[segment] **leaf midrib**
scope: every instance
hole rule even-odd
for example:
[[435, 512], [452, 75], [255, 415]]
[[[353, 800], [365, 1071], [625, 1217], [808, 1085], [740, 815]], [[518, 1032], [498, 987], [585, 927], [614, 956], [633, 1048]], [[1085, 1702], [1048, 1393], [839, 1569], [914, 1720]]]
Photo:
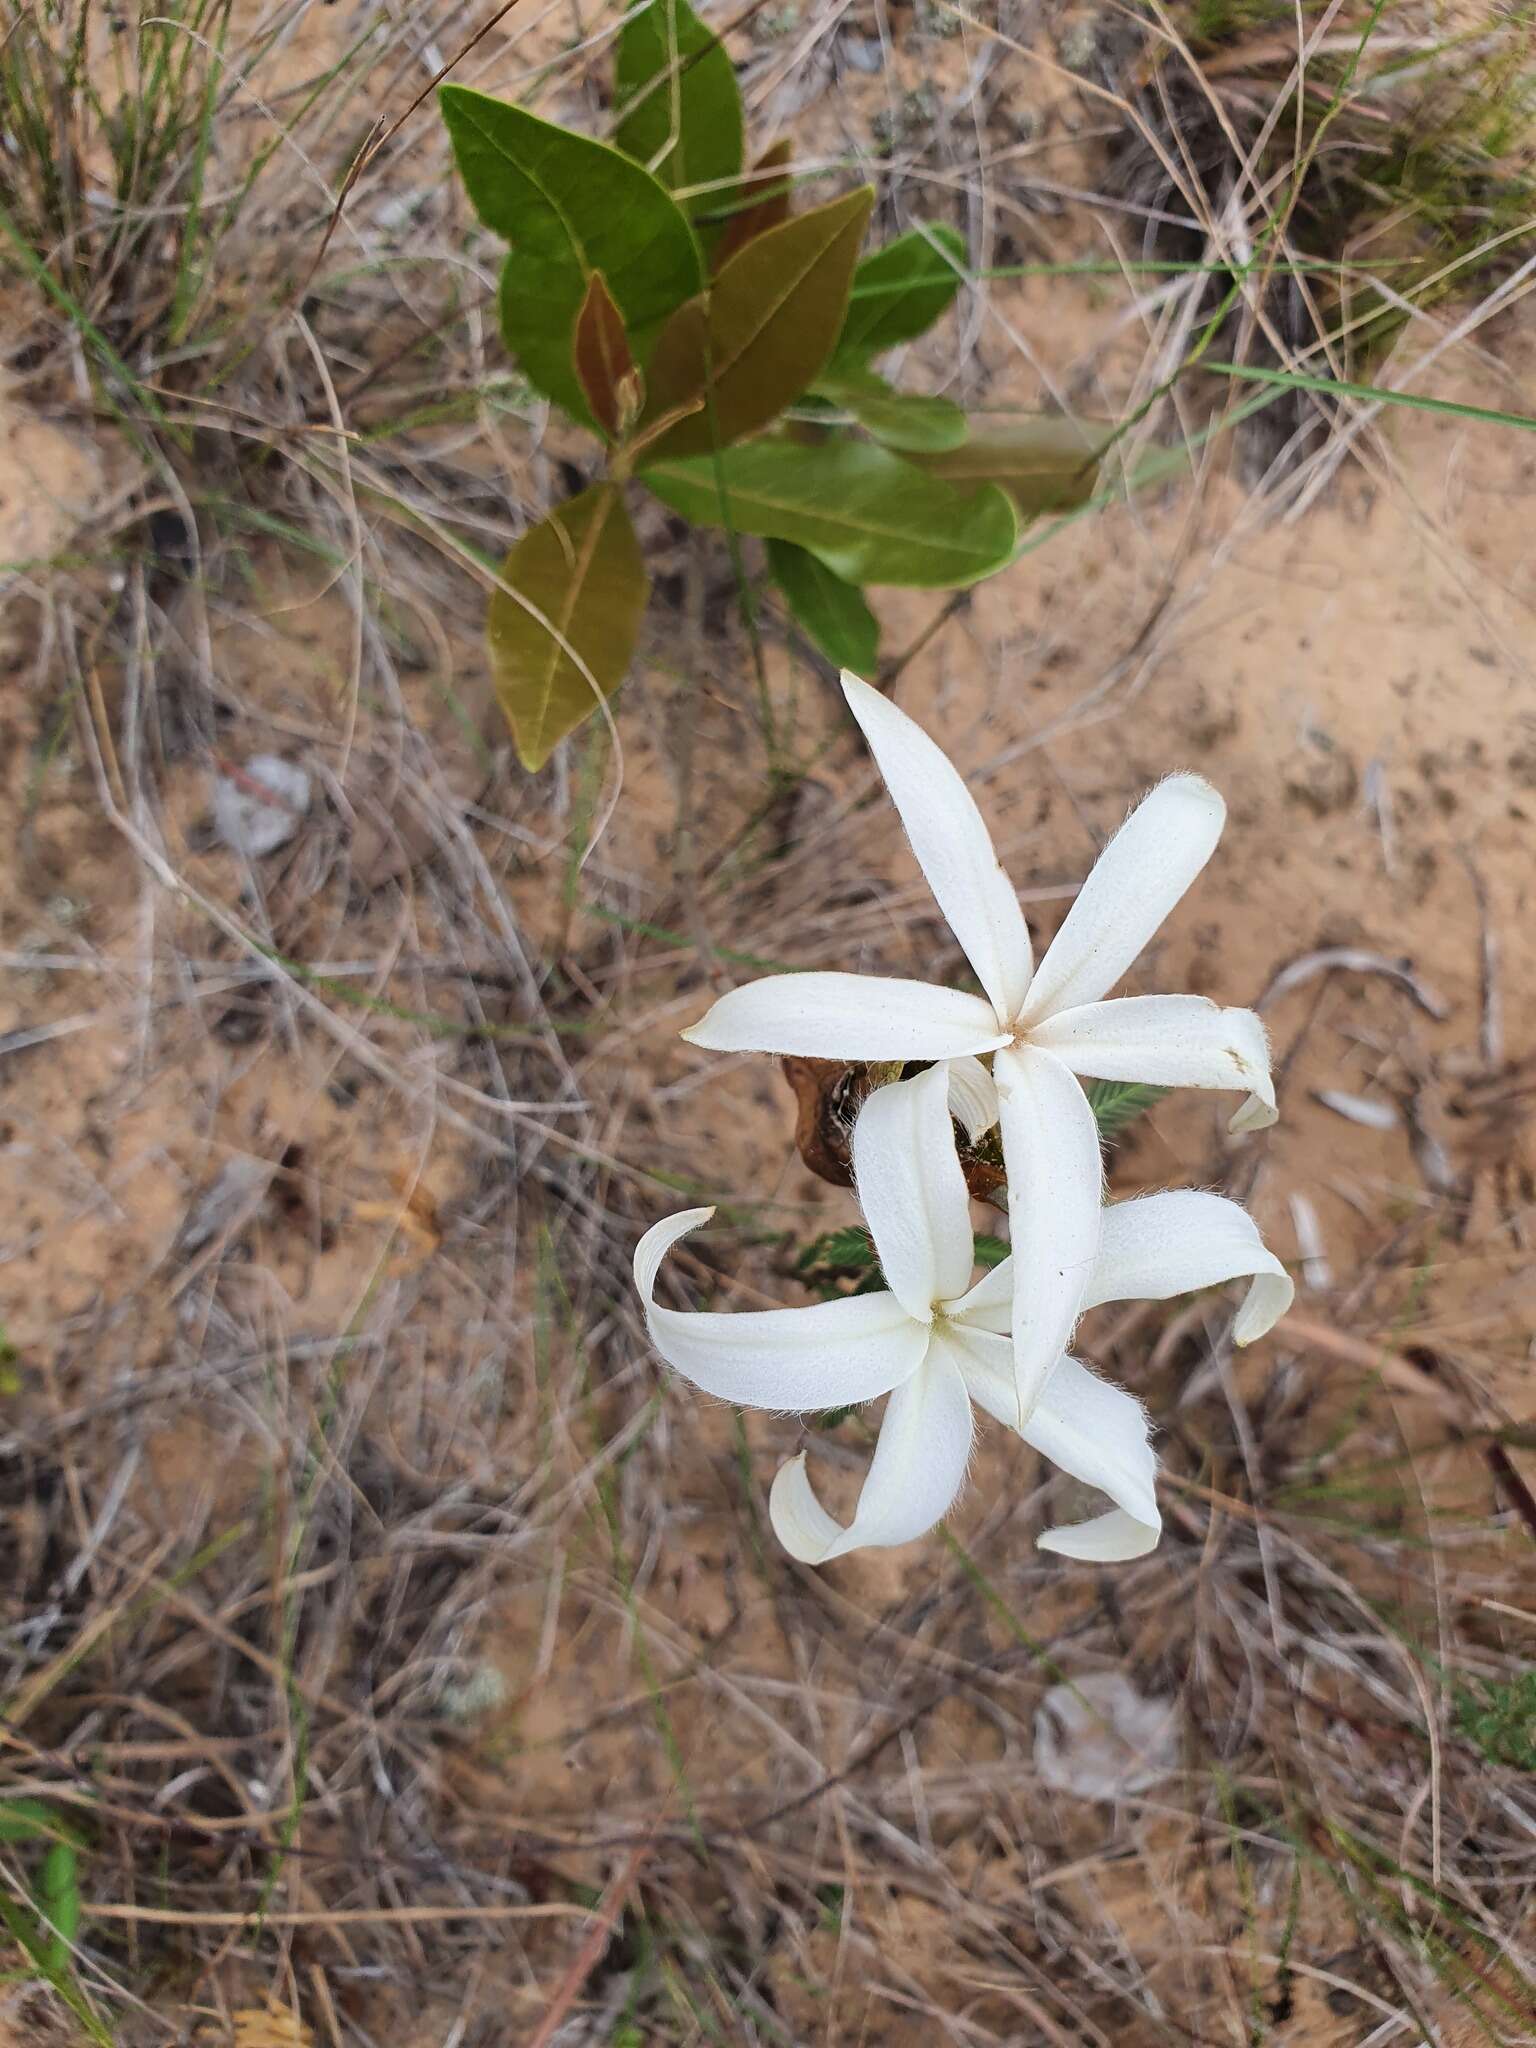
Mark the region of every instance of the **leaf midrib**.
[[[839, 515], [807, 506], [804, 500], [781, 498], [764, 489], [749, 487], [729, 487], [717, 493], [727, 505], [731, 499], [750, 499], [771, 509], [830, 524], [837, 521]], [[908, 542], [919, 541], [925, 548], [964, 556], [966, 551], [952, 543], [933, 540], [926, 531], [885, 526], [873, 521], [853, 522], [843, 515], [841, 523], [854, 531], [868, 533], [877, 537]], [[640, 473], [638, 479], [643, 483], [648, 475], [668, 476], [668, 466], [663, 464], [650, 471]], [[985, 489], [995, 492], [1007, 504], [1006, 494], [997, 485], [986, 485]], [[679, 481], [691, 483], [692, 477], [684, 477]]]
[[[801, 268], [785, 286], [758, 323], [754, 331], [741, 344], [734, 355], [718, 368], [711, 371], [711, 381], [717, 387], [736, 370], [749, 351], [761, 342], [770, 324], [775, 321], [813, 273], [830, 258], [857, 217], [851, 208], [848, 215], [828, 238], [815, 248]], [[742, 254], [760, 251], [761, 243], [769, 238], [765, 235], [748, 244]], [[720, 280], [716, 278], [712, 291], [719, 290]], [[792, 222], [784, 226], [799, 225]]]

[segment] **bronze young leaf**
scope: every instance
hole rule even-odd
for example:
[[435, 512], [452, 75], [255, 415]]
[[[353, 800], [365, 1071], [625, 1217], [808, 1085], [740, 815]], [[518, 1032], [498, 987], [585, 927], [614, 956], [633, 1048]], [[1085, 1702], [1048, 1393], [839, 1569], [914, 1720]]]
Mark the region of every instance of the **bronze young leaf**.
[[785, 137], [763, 154], [753, 172], [743, 178], [728, 216], [723, 222], [711, 265], [717, 273], [726, 261], [757, 236], [785, 222], [790, 216], [791, 181], [780, 174], [792, 157], [792, 143]]
[[618, 485], [604, 481], [575, 496], [522, 536], [506, 557], [500, 573], [506, 588], [493, 592], [487, 623], [495, 689], [510, 723], [520, 759], [531, 772], [544, 765], [555, 746], [619, 686], [629, 665], [647, 595], [647, 582], [636, 538]]
[[576, 321], [573, 339], [573, 367], [595, 421], [610, 440], [621, 440], [640, 412], [644, 387], [631, 353], [623, 319], [613, 301], [601, 271], [593, 271]]
[[648, 419], [658, 421], [695, 400], [700, 408], [668, 430], [649, 451], [648, 460], [669, 460], [726, 446], [772, 421], [809, 386], [826, 362], [842, 324], [851, 276], [873, 198], [872, 188], [866, 187], [759, 235], [738, 250], [703, 294], [678, 310], [662, 331], [648, 370]]

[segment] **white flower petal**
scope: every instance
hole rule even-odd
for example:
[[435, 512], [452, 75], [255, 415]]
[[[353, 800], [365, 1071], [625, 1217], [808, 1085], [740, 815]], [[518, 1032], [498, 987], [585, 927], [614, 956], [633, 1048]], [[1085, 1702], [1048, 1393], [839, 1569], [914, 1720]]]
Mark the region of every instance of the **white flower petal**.
[[1001, 1020], [1012, 1020], [1024, 1002], [1031, 982], [1032, 952], [1025, 919], [1015, 891], [999, 863], [987, 828], [961, 776], [937, 744], [910, 718], [879, 692], [844, 670], [842, 687], [893, 799], [914, 852], [937, 901]]
[[[1100, 1379], [1076, 1359], [1063, 1355], [1050, 1372], [1032, 1415], [1022, 1431], [1023, 1439], [1071, 1476], [1106, 1493], [1116, 1504], [1116, 1513], [1044, 1533], [1038, 1545], [1067, 1556], [1112, 1559], [1139, 1556], [1155, 1546], [1161, 1527], [1155, 1492], [1156, 1459], [1148, 1441], [1148, 1420], [1142, 1405], [1126, 1392]], [[1008, 1340], [976, 1329], [956, 1325], [946, 1336], [972, 1400], [1007, 1426], [1015, 1427], [1013, 1380]]]
[[[1014, 1263], [1011, 1254], [984, 1274], [964, 1296], [950, 1304], [948, 1314], [950, 1322], [1011, 1338]], [[1010, 1426], [1017, 1426], [1017, 1412], [1006, 1419]]]
[[[1106, 1493], [1126, 1517], [1151, 1534], [1142, 1548], [1151, 1549], [1161, 1525], [1155, 1492], [1156, 1459], [1148, 1440], [1149, 1425], [1145, 1410], [1133, 1396], [1101, 1379], [1069, 1355], [1058, 1362], [1023, 1433], [1025, 1440], [1073, 1477]], [[1081, 1530], [1068, 1528], [1046, 1532], [1040, 1545], [1070, 1555], [1088, 1554], [1071, 1547]], [[1100, 1524], [1092, 1522], [1082, 1526], [1094, 1530]]]
[[1040, 964], [1029, 992], [1024, 1018], [1027, 1023], [1098, 1000], [1121, 978], [1202, 870], [1218, 842], [1225, 819], [1225, 805], [1219, 793], [1200, 776], [1183, 773], [1164, 780], [1137, 807], [1102, 852]]
[[1160, 1300], [1250, 1275], [1253, 1281], [1234, 1323], [1234, 1340], [1242, 1346], [1265, 1334], [1290, 1307], [1296, 1288], [1282, 1264], [1264, 1245], [1254, 1221], [1238, 1203], [1205, 1191], [1177, 1190], [1114, 1204], [1105, 1209], [1099, 1255], [1083, 1306], [1138, 1299]]
[[770, 1517], [780, 1542], [798, 1560], [817, 1565], [861, 1547], [895, 1547], [925, 1534], [947, 1512], [962, 1483], [971, 1448], [972, 1424], [970, 1404], [961, 1375], [951, 1358], [930, 1354], [918, 1371], [893, 1391], [885, 1411], [875, 1452], [852, 1525], [844, 1528], [819, 1504], [806, 1473], [803, 1452], [777, 1473], [770, 1494]]
[[968, 1286], [974, 1262], [968, 1193], [956, 1149], [948, 1104], [949, 1084], [945, 1068], [938, 1064], [912, 1080], [880, 1086], [867, 1097], [853, 1126], [852, 1155], [856, 1191], [873, 1237], [887, 1285], [912, 1318], [927, 1324], [935, 1304], [961, 1295]]
[[880, 1292], [797, 1308], [746, 1312], [677, 1311], [655, 1303], [654, 1284], [663, 1255], [679, 1238], [707, 1221], [714, 1211], [703, 1207], [664, 1219], [644, 1233], [634, 1253], [634, 1273], [654, 1348], [669, 1365], [707, 1393], [744, 1406], [800, 1412], [867, 1401], [899, 1385], [915, 1371], [927, 1347], [928, 1329], [912, 1321], [893, 1294]]
[[1018, 1424], [1026, 1422], [1046, 1377], [1069, 1342], [1099, 1248], [1103, 1171], [1097, 1124], [1085, 1095], [1066, 1067], [1048, 1053], [1029, 1046], [999, 1050], [992, 1067], [1000, 1098], [1000, 1128], [1008, 1181], [1013, 1280], [1012, 1328], [1018, 1396]]
[[953, 1322], [935, 1334], [933, 1348], [957, 1366], [972, 1402], [1013, 1432], [1019, 1434], [1011, 1338]]
[[950, 1114], [962, 1127], [973, 1144], [998, 1122], [998, 1104], [996, 1087], [989, 1070], [975, 1056], [966, 1055], [948, 1060]]
[[1123, 1510], [1113, 1510], [1080, 1524], [1064, 1526], [1044, 1533], [1037, 1540], [1037, 1547], [1082, 1561], [1109, 1563], [1126, 1562], [1151, 1553], [1160, 1540], [1161, 1524], [1144, 1522]]
[[1051, 1052], [1076, 1073], [1103, 1079], [1167, 1086], [1242, 1089], [1250, 1096], [1231, 1123], [1232, 1129], [1257, 1129], [1276, 1120], [1275, 1099], [1264, 1027], [1253, 1011], [1221, 1007], [1203, 997], [1174, 995], [1122, 998], [1060, 1011], [1032, 1029], [1029, 1043]]
[[859, 1061], [941, 1059], [989, 1051], [1006, 1042], [989, 1004], [981, 997], [916, 981], [828, 972], [774, 975], [743, 985], [721, 997], [699, 1023], [680, 1034], [690, 1043], [717, 1051], [757, 1051]]
[[1278, 1119], [1278, 1109], [1275, 1102], [1272, 1081], [1267, 1092], [1250, 1094], [1244, 1103], [1228, 1121], [1229, 1134], [1242, 1135], [1274, 1126]]

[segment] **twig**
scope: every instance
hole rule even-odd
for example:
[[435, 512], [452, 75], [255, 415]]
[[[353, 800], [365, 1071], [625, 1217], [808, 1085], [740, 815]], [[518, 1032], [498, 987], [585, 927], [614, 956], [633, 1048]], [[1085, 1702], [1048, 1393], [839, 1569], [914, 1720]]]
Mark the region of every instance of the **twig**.
[[649, 1838], [636, 1845], [619, 1877], [609, 1886], [598, 1905], [592, 1925], [555, 1992], [529, 2048], [546, 2048], [600, 1957], [653, 1845]]

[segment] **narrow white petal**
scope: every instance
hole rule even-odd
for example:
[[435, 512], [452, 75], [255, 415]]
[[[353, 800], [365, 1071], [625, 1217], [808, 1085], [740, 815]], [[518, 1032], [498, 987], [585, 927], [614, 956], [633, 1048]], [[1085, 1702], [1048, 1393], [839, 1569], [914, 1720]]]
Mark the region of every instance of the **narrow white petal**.
[[1122, 998], [1057, 1012], [1032, 1030], [1029, 1043], [1049, 1051], [1076, 1073], [1098, 1078], [1158, 1085], [1245, 1090], [1250, 1098], [1232, 1121], [1232, 1129], [1255, 1129], [1276, 1121], [1275, 1098], [1264, 1026], [1252, 1010], [1220, 1007], [1206, 998], [1185, 995]]
[[1109, 1563], [1126, 1562], [1146, 1555], [1156, 1548], [1161, 1532], [1161, 1522], [1147, 1523], [1122, 1510], [1113, 1510], [1080, 1524], [1064, 1526], [1044, 1533], [1037, 1540], [1037, 1547], [1082, 1561]]
[[915, 981], [829, 972], [773, 975], [741, 986], [720, 998], [700, 1022], [680, 1034], [692, 1044], [717, 1051], [756, 1051], [859, 1061], [941, 1059], [991, 1050], [1005, 1042], [989, 1002], [975, 995]]
[[1020, 1424], [1027, 1420], [1049, 1371], [1069, 1343], [1099, 1247], [1103, 1170], [1097, 1125], [1084, 1093], [1068, 1069], [1050, 1054], [1029, 1046], [999, 1050], [993, 1068], [1000, 1098], [1000, 1126], [1008, 1183], [1013, 1275], [1012, 1322]]
[[976, 1057], [967, 1055], [947, 1061], [949, 1080], [949, 1107], [951, 1116], [959, 1122], [973, 1144], [998, 1122], [997, 1090], [990, 1072]]
[[843, 689], [893, 799], [917, 859], [937, 901], [1000, 1019], [1012, 1020], [1024, 1002], [1030, 984], [1032, 954], [1026, 923], [1015, 890], [999, 863], [987, 828], [961, 776], [937, 744], [910, 718], [879, 692], [844, 670]]
[[1237, 1203], [1211, 1193], [1181, 1189], [1114, 1204], [1105, 1209], [1099, 1255], [1083, 1308], [1106, 1302], [1145, 1299], [1160, 1300], [1247, 1276], [1253, 1281], [1234, 1323], [1234, 1340], [1242, 1346], [1265, 1334], [1292, 1304], [1295, 1286], [1279, 1259], [1265, 1247], [1251, 1216]]
[[937, 1332], [933, 1348], [948, 1357], [960, 1372], [971, 1401], [1011, 1431], [1018, 1433], [1016, 1392], [1012, 1361], [1012, 1345], [1010, 1336], [982, 1330], [973, 1325], [960, 1325], [952, 1319], [949, 1327]]
[[1071, 1476], [1106, 1493], [1119, 1509], [1154, 1531], [1161, 1527], [1155, 1490], [1156, 1459], [1149, 1442], [1149, 1423], [1141, 1403], [1128, 1393], [1101, 1379], [1075, 1358], [1063, 1356], [1050, 1374], [1040, 1399], [1023, 1433], [1025, 1440]]
[[[984, 1274], [966, 1294], [949, 1306], [948, 1315], [952, 1322], [1002, 1336], [1011, 1338], [1014, 1262], [1011, 1255]], [[1014, 1427], [1018, 1419], [1016, 1411], [1007, 1421]]]
[[1203, 869], [1218, 842], [1225, 819], [1225, 805], [1219, 793], [1201, 777], [1185, 773], [1165, 779], [1137, 807], [1102, 852], [1040, 964], [1029, 993], [1024, 1020], [1032, 1023], [1057, 1011], [1097, 1001], [1120, 979]]
[[746, 1312], [678, 1311], [654, 1301], [655, 1280], [663, 1255], [677, 1240], [709, 1219], [714, 1210], [704, 1207], [668, 1217], [645, 1232], [634, 1252], [634, 1272], [653, 1345], [668, 1364], [705, 1392], [744, 1406], [800, 1412], [867, 1401], [902, 1383], [919, 1365], [928, 1342], [927, 1328], [912, 1321], [893, 1294], [881, 1292], [798, 1308]]
[[798, 1561], [815, 1564], [823, 1563], [848, 1532], [824, 1508], [814, 1492], [806, 1470], [806, 1454], [802, 1451], [785, 1463], [776, 1474], [770, 1491], [769, 1508], [771, 1524], [783, 1548]]
[[[1037, 1405], [1021, 1433], [1026, 1441], [1069, 1475], [1106, 1493], [1117, 1504], [1115, 1513], [1047, 1532], [1039, 1540], [1040, 1546], [1070, 1556], [1110, 1560], [1139, 1556], [1155, 1546], [1161, 1526], [1155, 1491], [1156, 1459], [1148, 1441], [1148, 1420], [1140, 1403], [1127, 1393], [1101, 1380], [1073, 1357], [1062, 1356], [1049, 1374]], [[1006, 1425], [1014, 1426], [1013, 1377], [1007, 1339], [957, 1324], [947, 1336], [972, 1400]]]
[[779, 1470], [770, 1493], [770, 1517], [779, 1540], [800, 1561], [817, 1565], [861, 1547], [895, 1547], [925, 1534], [947, 1512], [962, 1483], [971, 1448], [972, 1424], [970, 1404], [961, 1375], [951, 1358], [931, 1354], [918, 1371], [893, 1391], [883, 1418], [874, 1457], [852, 1523], [845, 1529], [819, 1504], [806, 1473], [803, 1452]]
[[854, 1124], [852, 1151], [855, 1185], [890, 1290], [914, 1320], [929, 1323], [934, 1305], [964, 1293], [974, 1264], [968, 1193], [957, 1153], [948, 1103], [949, 1085], [946, 1069], [938, 1064], [912, 1080], [880, 1086], [867, 1097]]
[[1240, 1135], [1268, 1128], [1277, 1122], [1279, 1113], [1273, 1095], [1272, 1081], [1267, 1092], [1250, 1094], [1244, 1103], [1229, 1120], [1228, 1130], [1231, 1134]]

